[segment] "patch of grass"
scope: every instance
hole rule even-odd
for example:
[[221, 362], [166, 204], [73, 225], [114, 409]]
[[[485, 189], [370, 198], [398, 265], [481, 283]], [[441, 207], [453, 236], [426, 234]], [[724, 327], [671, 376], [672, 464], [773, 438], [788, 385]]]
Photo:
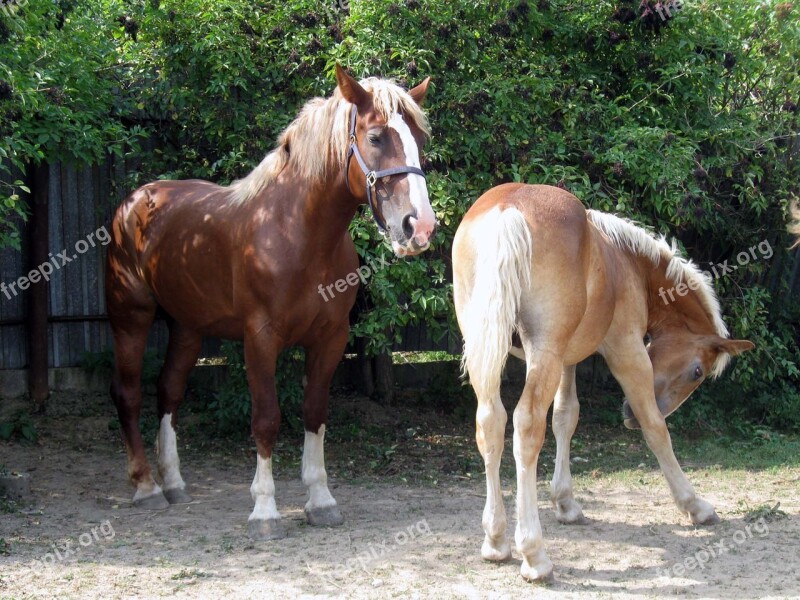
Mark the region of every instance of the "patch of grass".
[[0, 513], [9, 514], [17, 513], [20, 510], [16, 502], [10, 499], [0, 495]]
[[781, 502], [777, 502], [774, 506], [767, 504], [762, 504], [753, 508], [746, 507], [741, 511], [745, 512], [744, 521], [749, 522], [753, 522], [761, 520], [768, 522], [772, 522], [786, 518], [788, 518], [788, 514], [779, 508]]
[[171, 580], [181, 580], [203, 578], [211, 577], [211, 574], [195, 568], [190, 569], [184, 568], [177, 573], [171, 576]]

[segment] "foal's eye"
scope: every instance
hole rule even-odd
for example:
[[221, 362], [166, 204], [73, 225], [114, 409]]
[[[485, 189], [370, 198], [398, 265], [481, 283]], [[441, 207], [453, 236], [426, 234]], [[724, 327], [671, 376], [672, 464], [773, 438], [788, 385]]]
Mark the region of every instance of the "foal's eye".
[[373, 146], [378, 146], [380, 143], [380, 139], [378, 135], [369, 135], [368, 138], [369, 143]]
[[694, 373], [694, 380], [696, 381], [702, 378], [703, 376], [703, 372], [702, 368], [698, 366], [695, 370]]

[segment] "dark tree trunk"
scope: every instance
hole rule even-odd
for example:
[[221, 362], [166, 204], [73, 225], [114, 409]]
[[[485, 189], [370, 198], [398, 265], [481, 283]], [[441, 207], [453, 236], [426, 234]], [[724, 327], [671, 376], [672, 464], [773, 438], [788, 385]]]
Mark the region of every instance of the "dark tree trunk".
[[374, 358], [375, 374], [375, 392], [378, 402], [384, 405], [390, 404], [393, 399], [393, 385], [392, 356], [390, 352], [389, 354], [380, 354]]
[[[27, 319], [28, 356], [29, 360], [29, 393], [36, 412], [43, 412], [49, 395], [48, 378], [48, 284], [40, 275], [31, 278]], [[48, 213], [49, 168], [46, 163], [40, 163], [29, 168], [28, 176], [31, 192], [31, 217], [29, 223], [29, 245], [28, 262], [29, 274], [38, 273], [38, 267], [48, 261], [48, 240], [49, 236]]]

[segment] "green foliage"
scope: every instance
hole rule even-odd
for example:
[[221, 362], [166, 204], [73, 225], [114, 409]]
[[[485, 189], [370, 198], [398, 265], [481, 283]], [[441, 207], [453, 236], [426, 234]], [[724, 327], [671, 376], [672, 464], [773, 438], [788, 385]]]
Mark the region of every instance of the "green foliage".
[[[22, 212], [21, 189], [10, 169], [21, 173], [29, 162], [62, 158], [99, 162], [110, 153], [127, 156], [139, 168], [125, 185], [134, 186], [159, 177], [198, 177], [226, 183], [258, 163], [307, 98], [332, 92], [334, 63], [343, 62], [354, 74], [387, 76], [411, 86], [430, 74], [434, 81], [426, 103], [434, 135], [425, 152], [430, 198], [440, 224], [433, 248], [417, 259], [392, 259], [368, 214], [356, 218], [350, 230], [365, 263], [386, 257], [388, 266], [371, 276], [353, 333], [366, 338], [372, 355], [391, 350], [406, 324], [425, 323], [434, 336], [456, 334], [450, 289], [449, 256], [453, 234], [468, 207], [489, 187], [509, 180], [564, 186], [591, 207], [618, 212], [680, 239], [689, 256], [702, 264], [723, 262], [766, 239], [776, 251], [773, 259], [754, 261], [716, 283], [730, 327], [737, 337], [752, 337], [759, 349], [738, 359], [728, 378], [736, 384], [722, 394], [721, 382], [700, 393], [708, 410], [734, 405], [747, 417], [797, 427], [799, 315], [795, 304], [782, 300], [786, 202], [800, 196], [800, 166], [796, 151], [800, 119], [800, 20], [791, 4], [774, 0], [757, 3], [690, 2], [668, 22], [642, 18], [638, 1], [577, 3], [560, 0], [447, 3], [430, 0], [353, 0], [344, 11], [337, 3], [314, 0], [250, 3], [243, 0], [59, 0], [32, 0], [14, 17], [3, 17], [0, 29], [0, 130], [5, 141], [0, 158], [0, 246], [19, 244], [9, 217]], [[242, 401], [223, 395], [219, 411], [244, 419], [228, 406]]]
[[38, 432], [29, 414], [24, 411], [20, 411], [13, 416], [9, 421], [0, 422], [0, 440], [8, 441], [14, 438], [27, 442], [35, 442], [38, 438]]
[[[251, 414], [251, 398], [247, 381], [247, 376], [242, 343], [229, 341], [222, 344], [221, 353], [225, 357], [228, 370], [228, 376], [209, 404], [209, 412], [218, 431], [225, 435], [240, 435], [250, 430]], [[293, 431], [302, 431], [303, 424], [302, 417], [303, 394], [302, 379], [304, 371], [304, 353], [301, 349], [290, 348], [280, 354], [276, 369], [276, 387], [283, 420]]]

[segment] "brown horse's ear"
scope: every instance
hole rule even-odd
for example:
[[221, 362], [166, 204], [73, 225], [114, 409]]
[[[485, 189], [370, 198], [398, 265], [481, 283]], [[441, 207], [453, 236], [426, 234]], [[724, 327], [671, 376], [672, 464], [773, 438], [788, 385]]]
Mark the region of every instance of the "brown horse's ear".
[[341, 65], [336, 63], [336, 76], [338, 86], [344, 98], [356, 106], [360, 109], [366, 106], [371, 99], [371, 95], [353, 78], [349, 75]]
[[755, 348], [755, 344], [748, 340], [734, 340], [719, 338], [717, 343], [717, 347], [720, 352], [725, 352], [733, 356], [735, 356]]
[[426, 77], [424, 81], [409, 91], [409, 94], [416, 103], [420, 106], [422, 106], [426, 96], [429, 83], [430, 83], [430, 77]]

